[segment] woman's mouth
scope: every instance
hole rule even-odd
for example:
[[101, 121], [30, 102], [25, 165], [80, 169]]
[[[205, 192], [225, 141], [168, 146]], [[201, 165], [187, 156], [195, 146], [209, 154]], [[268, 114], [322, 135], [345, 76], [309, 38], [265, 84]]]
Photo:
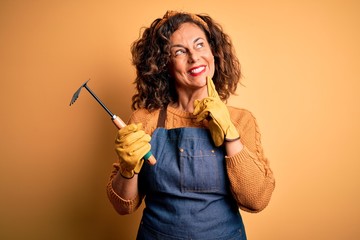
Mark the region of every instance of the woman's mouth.
[[206, 70], [206, 66], [202, 65], [204, 66], [193, 67], [195, 68], [193, 68], [188, 71], [190, 75], [195, 76], [197, 76], [201, 74]]

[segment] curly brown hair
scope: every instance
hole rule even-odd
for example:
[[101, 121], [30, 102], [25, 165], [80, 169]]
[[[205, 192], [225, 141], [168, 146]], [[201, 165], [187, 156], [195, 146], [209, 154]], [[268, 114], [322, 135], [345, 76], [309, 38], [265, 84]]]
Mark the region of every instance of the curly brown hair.
[[175, 81], [169, 71], [168, 65], [170, 61], [170, 37], [182, 24], [188, 22], [196, 24], [204, 31], [213, 53], [215, 62], [215, 69], [213, 81], [221, 99], [225, 101], [235, 92], [241, 76], [240, 64], [229, 36], [223, 30], [221, 26], [217, 23], [208, 15], [204, 15], [180, 12], [170, 12], [168, 11], [163, 18], [158, 18], [151, 23], [150, 27], [145, 28], [139, 39], [134, 42], [131, 47], [132, 58], [132, 62], [136, 69], [137, 76], [134, 82], [137, 92], [132, 98], [132, 109], [145, 108], [150, 111], [164, 107], [173, 102], [176, 102], [178, 98], [175, 86]]

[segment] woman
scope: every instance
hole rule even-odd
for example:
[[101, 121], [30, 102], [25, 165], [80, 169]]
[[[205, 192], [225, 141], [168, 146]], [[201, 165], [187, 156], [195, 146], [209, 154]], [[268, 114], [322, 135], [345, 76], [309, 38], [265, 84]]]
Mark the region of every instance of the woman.
[[[127, 126], [118, 131], [115, 148], [118, 155], [118, 162], [114, 163], [107, 190], [110, 201], [119, 214], [128, 214], [134, 212], [145, 198], [146, 205], [138, 232], [138, 239], [246, 239], [245, 229], [238, 208], [251, 212], [258, 212], [264, 209], [269, 202], [275, 185], [273, 175], [262, 149], [259, 130], [253, 115], [247, 110], [226, 106], [224, 102], [235, 92], [241, 75], [239, 62], [236, 56], [229, 36], [223, 32], [221, 27], [210, 16], [180, 12], [168, 11], [162, 19], [156, 19], [132, 45], [133, 63], [137, 70], [136, 84], [137, 92], [133, 97], [133, 112]], [[145, 164], [142, 158], [150, 149], [157, 160], [156, 165]]]

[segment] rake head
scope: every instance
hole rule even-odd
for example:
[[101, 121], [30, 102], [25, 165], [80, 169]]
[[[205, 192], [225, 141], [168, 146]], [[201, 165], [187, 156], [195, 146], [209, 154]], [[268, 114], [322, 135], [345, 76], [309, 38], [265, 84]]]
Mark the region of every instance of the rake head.
[[78, 98], [83, 87], [85, 87], [87, 83], [90, 79], [88, 80], [80, 86], [80, 87], [74, 94], [69, 105], [71, 106], [71, 105], [75, 103], [75, 102]]

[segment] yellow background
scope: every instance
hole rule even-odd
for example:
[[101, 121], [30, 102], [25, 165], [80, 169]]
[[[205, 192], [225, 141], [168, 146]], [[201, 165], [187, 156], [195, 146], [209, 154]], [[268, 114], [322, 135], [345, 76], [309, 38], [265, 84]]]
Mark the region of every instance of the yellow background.
[[276, 178], [277, 185], [269, 206], [259, 214], [243, 213], [249, 240], [264, 239], [360, 239], [360, 180], [359, 176], [360, 164], [360, 81], [358, 72], [360, 68], [360, 1], [342, 0], [202, 1], [158, 1], [81, 1], [1, 0], [0, 5], [0, 98], [1, 105], [0, 130], [0, 239], [65, 239], [69, 240], [90, 239], [134, 239], [142, 211], [129, 216], [118, 216], [106, 198], [105, 187], [112, 163], [116, 158], [113, 146], [116, 130], [108, 116], [84, 89], [75, 104], [69, 108], [70, 98], [83, 82], [90, 78], [89, 86], [112, 111], [126, 120], [129, 115], [135, 73], [130, 61], [130, 45], [138, 36], [140, 27], [149, 25], [152, 20], [163, 15], [169, 9], [211, 14], [232, 38], [243, 69], [243, 87], [239, 88], [237, 97], [231, 98], [231, 105], [249, 109], [257, 118], [262, 134], [263, 144]]

